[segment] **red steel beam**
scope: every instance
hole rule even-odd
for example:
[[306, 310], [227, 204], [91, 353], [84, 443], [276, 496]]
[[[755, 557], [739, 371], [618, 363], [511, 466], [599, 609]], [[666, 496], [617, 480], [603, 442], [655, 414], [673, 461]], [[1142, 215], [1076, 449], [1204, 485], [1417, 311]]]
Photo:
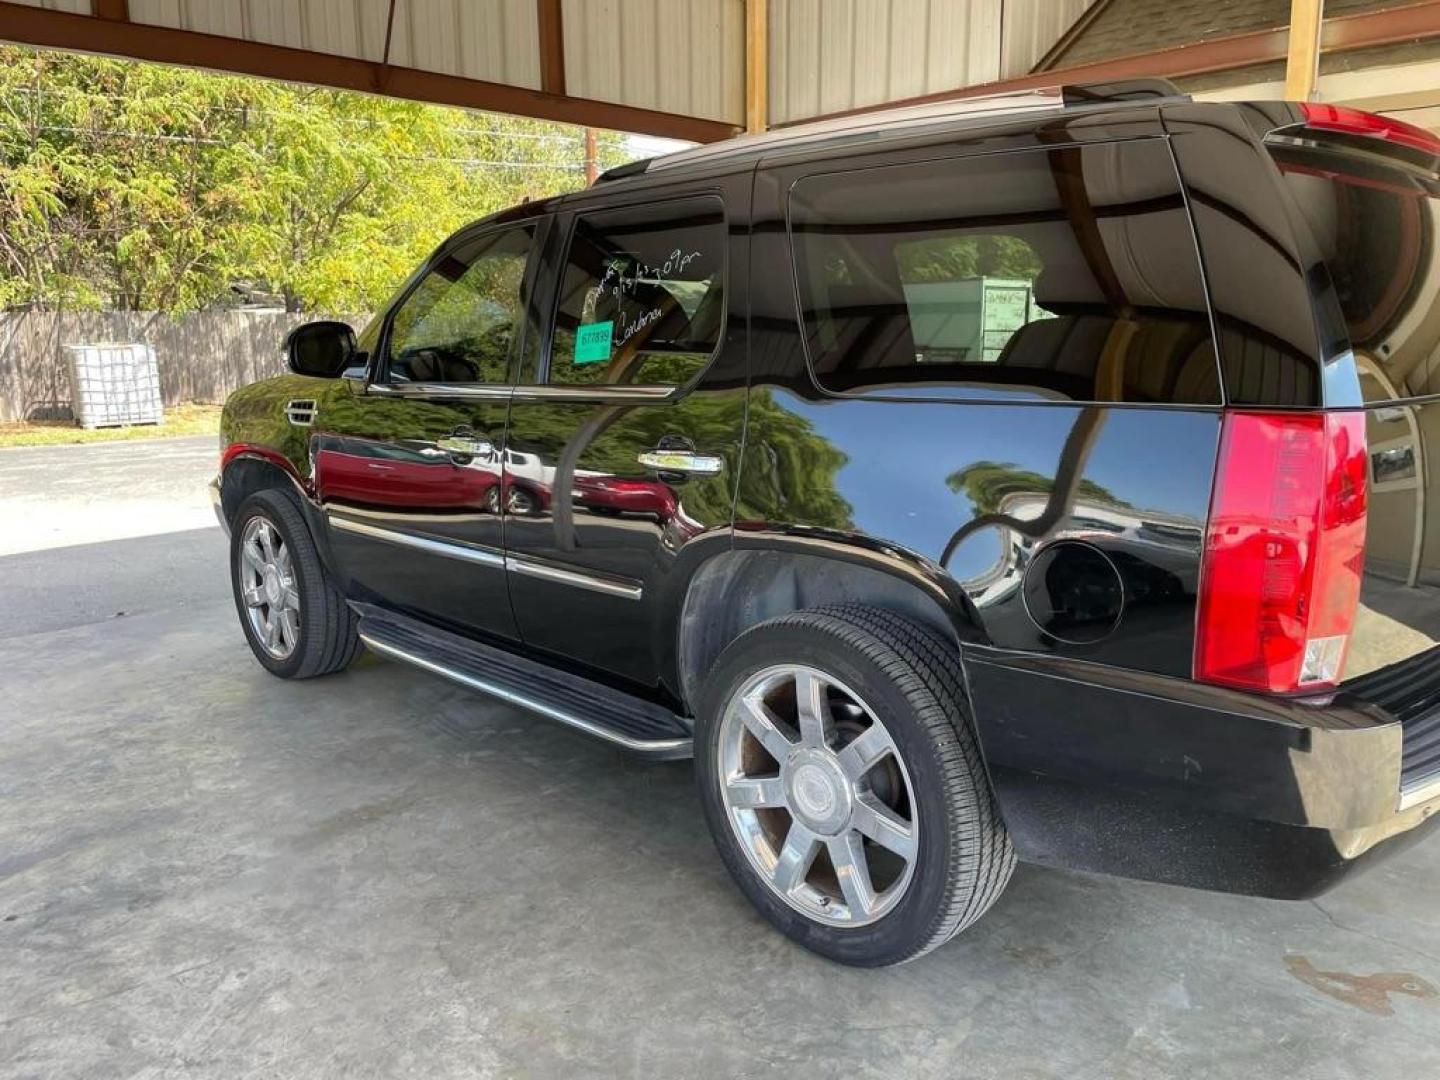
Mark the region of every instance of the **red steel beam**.
[[[1068, 67], [1058, 67], [1025, 76], [909, 98], [883, 105], [835, 112], [796, 123], [871, 112], [878, 108], [913, 105], [1045, 88], [1065, 84], [1100, 83], [1142, 77], [1181, 77], [1285, 60], [1288, 53], [1288, 26], [1225, 36], [1151, 52], [1124, 56]], [[1320, 47], [1324, 53], [1440, 37], [1440, 0], [1422, 0], [1403, 6], [1325, 20]]]
[[562, 0], [536, 0], [541, 68], [541, 85], [543, 90], [549, 93], [564, 95], [566, 91], [565, 64], [563, 34]]
[[61, 12], [0, 0], [0, 39], [32, 46], [95, 53], [372, 93], [382, 85], [387, 96], [532, 117], [566, 123], [710, 143], [737, 134], [739, 127], [723, 122], [592, 100], [358, 59], [195, 32]]

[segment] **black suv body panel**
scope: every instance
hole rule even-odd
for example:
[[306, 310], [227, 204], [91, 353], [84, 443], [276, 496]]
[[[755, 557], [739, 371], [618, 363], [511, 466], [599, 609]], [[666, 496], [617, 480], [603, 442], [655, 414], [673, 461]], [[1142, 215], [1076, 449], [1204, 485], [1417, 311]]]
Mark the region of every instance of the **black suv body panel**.
[[[1361, 682], [1319, 700], [1280, 700], [1206, 686], [1191, 679], [1204, 536], [1225, 410], [1356, 408], [1367, 402], [1324, 265], [1256, 127], [1239, 106], [1162, 101], [1003, 115], [778, 145], [693, 166], [650, 168], [480, 223], [460, 239], [523, 227], [533, 230], [502, 385], [395, 385], [385, 367], [395, 314], [458, 249], [448, 242], [362, 338], [369, 366], [338, 382], [285, 377], [239, 391], [226, 407], [220, 497], [227, 512], [262, 473], [305, 494], [318, 542], [355, 601], [394, 611], [686, 713], [716, 656], [742, 630], [783, 612], [849, 599], [900, 610], [953, 638], [988, 771], [1019, 855], [1034, 862], [1270, 896], [1313, 896], [1440, 805], [1440, 793], [1402, 799], [1402, 762], [1429, 761], [1430, 717], [1435, 661], [1395, 655], [1420, 671]], [[581, 331], [606, 327], [604, 270], [571, 279], [579, 229], [713, 199], [724, 221], [704, 297], [697, 278], [653, 311], [659, 322], [683, 306], [694, 339], [716, 294], [724, 311], [712, 336], [668, 351], [704, 364], [667, 384], [591, 380]], [[297, 398], [315, 402], [313, 425], [298, 428], [284, 411]], [[630, 275], [637, 294], [666, 281], [653, 264]], [[958, 209], [946, 220], [925, 217], [926, 200], [953, 198]], [[1428, 628], [1434, 604], [1404, 625]]]

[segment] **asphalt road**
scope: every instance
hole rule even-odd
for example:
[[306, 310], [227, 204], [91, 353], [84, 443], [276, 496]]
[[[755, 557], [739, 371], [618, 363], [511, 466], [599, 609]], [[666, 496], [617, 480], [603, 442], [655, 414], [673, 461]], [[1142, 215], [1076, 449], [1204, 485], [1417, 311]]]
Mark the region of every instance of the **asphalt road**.
[[291, 684], [268, 677], [246, 653], [225, 583], [224, 535], [203, 517], [214, 448], [183, 441], [0, 453], [0, 585], [0, 1077], [732, 1077], [1228, 1078], [1411, 1079], [1440, 1075], [1440, 840], [1412, 847], [1315, 903], [1270, 902], [1021, 867], [998, 906], [960, 939], [910, 966], [875, 973], [835, 967], [779, 939], [744, 903], [713, 854], [695, 803], [689, 765], [642, 765], [581, 736], [401, 667], [366, 659], [339, 677]]
[[219, 461], [213, 436], [0, 450], [0, 624], [0, 639], [217, 600], [228, 597], [224, 545], [204, 487]]

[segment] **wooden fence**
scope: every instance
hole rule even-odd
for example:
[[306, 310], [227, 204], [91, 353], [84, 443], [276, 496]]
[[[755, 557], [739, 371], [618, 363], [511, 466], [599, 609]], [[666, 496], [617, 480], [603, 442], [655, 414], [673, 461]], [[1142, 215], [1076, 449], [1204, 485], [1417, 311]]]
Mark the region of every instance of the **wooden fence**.
[[[186, 402], [221, 402], [232, 389], [284, 371], [281, 344], [289, 329], [318, 316], [281, 313], [236, 311], [201, 312], [177, 317], [148, 312], [72, 312], [0, 311], [0, 422], [28, 419], [63, 418], [71, 415], [71, 388], [63, 345], [114, 342], [146, 342], [155, 349], [164, 405]], [[359, 330], [368, 317], [362, 316], [346, 320]]]

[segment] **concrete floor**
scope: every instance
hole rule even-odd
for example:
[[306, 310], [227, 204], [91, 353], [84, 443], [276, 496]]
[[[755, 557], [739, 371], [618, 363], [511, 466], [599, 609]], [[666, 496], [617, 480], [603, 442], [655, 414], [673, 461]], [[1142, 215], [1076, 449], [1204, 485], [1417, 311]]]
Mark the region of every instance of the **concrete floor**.
[[[0, 570], [0, 1077], [752, 1076], [1090, 1078], [1414, 1078], [1440, 1076], [1440, 841], [1423, 843], [1311, 905], [1268, 902], [1021, 867], [996, 909], [967, 935], [918, 963], [881, 973], [842, 969], [787, 944], [750, 911], [713, 854], [693, 797], [689, 765], [643, 766], [583, 737], [398, 666], [367, 660], [335, 678], [291, 685], [266, 676], [245, 649], [226, 588], [222, 533], [212, 528], [115, 537], [134, 510], [117, 476], [136, 476], [135, 501], [204, 482], [214, 450], [190, 456], [180, 444], [108, 447], [95, 485], [69, 484], [90, 450], [0, 452], [0, 528], [12, 545]], [[62, 508], [51, 521], [34, 485], [88, 504], [105, 538], [89, 544]]]

